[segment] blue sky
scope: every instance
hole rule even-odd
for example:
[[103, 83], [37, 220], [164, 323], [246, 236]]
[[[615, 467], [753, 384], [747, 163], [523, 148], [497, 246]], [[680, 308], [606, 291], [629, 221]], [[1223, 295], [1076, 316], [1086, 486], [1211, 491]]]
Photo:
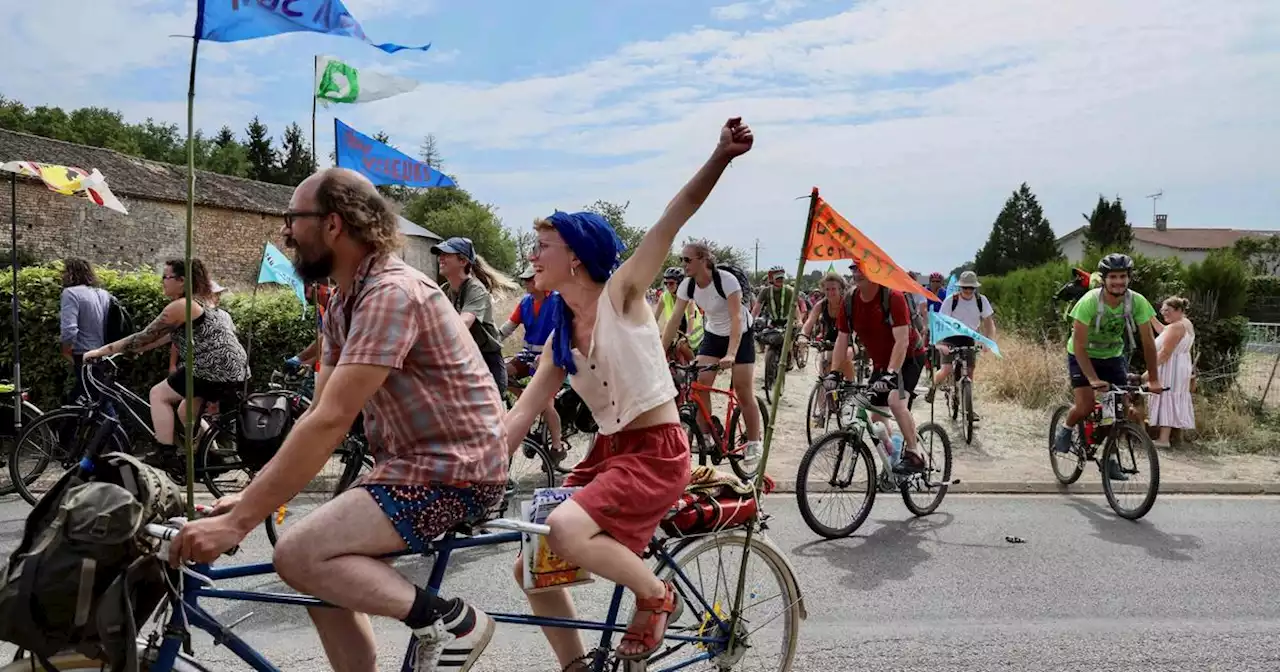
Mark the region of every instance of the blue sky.
[[[1170, 225], [1280, 229], [1280, 123], [1280, 4], [1270, 0], [1153, 0], [1028, 3], [1021, 0], [710, 0], [582, 0], [450, 2], [443, 0], [344, 0], [375, 42], [433, 43], [431, 51], [385, 54], [354, 40], [311, 34], [294, 34], [231, 44], [201, 43], [196, 124], [210, 133], [226, 123], [239, 133], [256, 113], [278, 135], [289, 122], [309, 125], [312, 57], [319, 52], [424, 82], [418, 90], [389, 100], [319, 111], [319, 153], [329, 154], [333, 114], [367, 134], [386, 130], [401, 149], [413, 154], [425, 133], [436, 134], [449, 171], [516, 230], [554, 209], [576, 209], [599, 198], [629, 203], [629, 222], [647, 226], [708, 154], [725, 117], [742, 114], [756, 131], [757, 149], [734, 165], [686, 232], [748, 249], [760, 239], [760, 264], [794, 266], [802, 233], [805, 195], [812, 186], [900, 263], [915, 270], [946, 270], [973, 256], [1008, 194], [1028, 181], [1059, 235], [1079, 226], [1099, 194], [1124, 196], [1133, 223], [1148, 224], [1152, 205], [1143, 197], [1162, 188]], [[151, 117], [184, 124], [189, 42], [194, 16], [195, 0], [113, 0], [79, 5], [75, 22], [55, 3], [12, 3], [0, 39], [33, 55], [0, 79], [0, 94], [32, 104], [120, 108], [132, 121]]]

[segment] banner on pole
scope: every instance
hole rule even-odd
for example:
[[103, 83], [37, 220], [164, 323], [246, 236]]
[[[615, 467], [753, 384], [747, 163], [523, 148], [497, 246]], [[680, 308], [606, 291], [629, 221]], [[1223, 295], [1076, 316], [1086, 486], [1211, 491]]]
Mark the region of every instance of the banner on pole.
[[893, 261], [891, 257], [831, 207], [821, 197], [817, 197], [804, 256], [807, 261], [829, 261], [849, 259], [857, 262], [865, 275], [879, 285], [905, 292], [917, 294], [938, 302], [938, 297], [918, 283], [908, 272]]
[[398, 184], [413, 187], [456, 187], [456, 183], [450, 178], [420, 161], [414, 159], [389, 146], [357, 131], [335, 118], [336, 151], [337, 165], [360, 172], [376, 185]]
[[997, 357], [1001, 357], [998, 346], [995, 342], [953, 317], [934, 311], [929, 311], [930, 342], [935, 345], [947, 338], [958, 336], [969, 337], [984, 345], [994, 353]]
[[394, 53], [401, 50], [427, 50], [432, 45], [406, 46], [392, 43], [374, 44], [365, 34], [360, 24], [346, 8], [341, 0], [198, 0], [195, 35], [198, 39], [217, 42], [230, 42], [254, 39], [292, 32], [316, 32], [361, 40], [387, 53]]
[[111, 192], [104, 177], [97, 169], [87, 172], [81, 168], [27, 161], [11, 161], [0, 165], [1, 170], [39, 179], [52, 191], [62, 194], [87, 199], [98, 205], [128, 215], [126, 208]]
[[288, 257], [271, 243], [266, 243], [257, 280], [258, 284], [265, 283], [281, 284], [292, 287], [303, 306], [304, 312], [306, 307], [305, 286]]
[[356, 68], [338, 59], [328, 56], [318, 56], [316, 60], [315, 85], [314, 96], [324, 104], [333, 103], [363, 103], [384, 99], [414, 90], [421, 84], [413, 79], [384, 74], [374, 71]]

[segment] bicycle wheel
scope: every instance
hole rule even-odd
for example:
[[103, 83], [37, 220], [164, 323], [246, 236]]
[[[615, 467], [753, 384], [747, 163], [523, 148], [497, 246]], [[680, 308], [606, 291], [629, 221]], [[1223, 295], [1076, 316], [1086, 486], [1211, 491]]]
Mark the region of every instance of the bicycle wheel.
[[823, 396], [826, 392], [820, 379], [814, 386], [810, 393], [806, 409], [806, 441], [811, 445], [815, 438], [815, 434], [820, 435], [825, 431], [831, 420], [832, 416], [836, 415], [831, 406], [829, 399], [827, 407], [820, 412], [818, 407], [822, 400]]
[[[649, 669], [659, 669], [710, 654], [711, 658], [681, 669], [715, 671], [734, 669], [791, 671], [796, 653], [801, 622], [807, 617], [803, 597], [794, 570], [785, 556], [771, 541], [756, 533], [747, 545], [745, 531], [738, 529], [683, 541], [672, 553], [674, 564], [657, 568], [659, 578], [673, 581], [682, 597], [668, 627], [668, 633], [714, 635], [714, 621], [707, 607], [737, 632], [734, 648], [729, 650], [727, 640], [722, 644], [700, 644], [669, 640], [649, 659]], [[729, 622], [744, 557], [746, 561], [741, 615], [736, 623]], [[634, 612], [634, 600], [628, 595], [630, 606], [619, 610], [620, 615], [627, 614], [627, 621], [618, 620], [619, 626], [629, 621]]]
[[365, 452], [364, 446], [348, 434], [342, 446], [338, 448], [314, 479], [289, 502], [267, 518], [264, 525], [270, 543], [274, 546], [283, 527], [300, 519], [348, 489], [357, 478], [372, 471], [374, 467], [373, 458]]
[[766, 400], [772, 401], [771, 396], [774, 385], [777, 375], [779, 363], [779, 350], [775, 347], [770, 347], [767, 351], [765, 361], [764, 390]]
[[[8, 469], [9, 458], [18, 443], [19, 435], [7, 435], [0, 438], [0, 497], [15, 492], [15, 488]], [[22, 406], [22, 424], [23, 430], [36, 421], [42, 414], [40, 410], [29, 402], [23, 401]], [[7, 401], [1, 409], [0, 413], [9, 413], [9, 407]]]
[[1052, 414], [1049, 427], [1048, 448], [1051, 465], [1056, 479], [1063, 485], [1072, 485], [1080, 478], [1084, 468], [1084, 454], [1082, 429], [1073, 440], [1072, 451], [1067, 453], [1060, 453], [1055, 450], [1055, 438], [1059, 429], [1063, 424], [1072, 407], [1064, 404], [1057, 407]]
[[[949, 489], [952, 472], [952, 450], [949, 437], [943, 428], [935, 423], [927, 422], [919, 425], [917, 429], [918, 439], [918, 448], [924, 453], [927, 467], [925, 472], [911, 474], [900, 481], [899, 486], [905, 505], [911, 513], [917, 516], [924, 516], [933, 513], [941, 503]], [[924, 495], [918, 500], [917, 495]]]
[[555, 486], [555, 471], [543, 447], [527, 437], [512, 456], [509, 465], [507, 487], [502, 500], [490, 513], [492, 517], [521, 518], [521, 501], [531, 500], [534, 489]]
[[[1157, 452], [1150, 438], [1143, 429], [1129, 422], [1120, 422], [1106, 442], [1101, 465], [1103, 491], [1110, 506], [1121, 518], [1136, 520], [1146, 515], [1154, 505], [1159, 490], [1159, 461]], [[1112, 460], [1116, 461], [1120, 471], [1128, 480], [1119, 481], [1112, 479], [1109, 465]], [[1150, 477], [1144, 487], [1141, 479], [1145, 475]]]
[[[876, 481], [878, 470], [870, 449], [856, 432], [837, 430], [822, 436], [808, 448], [798, 467], [795, 487], [798, 507], [803, 520], [816, 534], [829, 539], [842, 538], [850, 535], [864, 523], [872, 508], [877, 490]], [[819, 512], [838, 506], [841, 511], [831, 522], [819, 518]]]
[[[755, 470], [747, 470], [743, 463], [743, 459], [745, 455], [745, 445], [747, 441], [747, 429], [740, 407], [734, 409], [730, 419], [730, 425], [727, 431], [727, 444], [728, 448], [726, 456], [734, 473], [741, 479], [748, 481], [754, 480], [756, 474]], [[768, 425], [769, 419], [768, 407], [762, 396], [757, 395], [755, 399], [760, 417], [762, 429]]]
[[962, 381], [961, 388], [961, 402], [965, 419], [964, 426], [964, 438], [966, 444], [971, 445], [974, 437], [975, 425], [972, 396], [972, 382], [967, 377]]
[[215, 425], [211, 425], [200, 436], [195, 454], [195, 474], [215, 499], [220, 498], [229, 493], [239, 492], [251, 481], [259, 468], [243, 461], [238, 452], [234, 435]]
[[[681, 423], [687, 435], [692, 455], [696, 455], [698, 465], [702, 466], [707, 464], [709, 453], [703, 433], [698, 429], [696, 421], [692, 417], [682, 414], [681, 419]], [[719, 464], [720, 460], [716, 459], [714, 463]]]
[[[47, 670], [44, 665], [35, 659], [22, 658], [0, 667], [0, 672], [56, 672], [78, 670], [93, 671], [97, 672], [108, 669], [110, 665], [104, 662], [87, 658], [77, 653], [65, 653], [48, 658], [49, 662], [55, 666], [56, 670]], [[175, 672], [210, 672], [210, 668], [205, 667], [185, 654], [180, 652], [171, 669]], [[143, 641], [138, 641], [139, 668], [141, 672], [149, 672], [151, 665], [143, 658], [146, 645]]]
[[[79, 407], [65, 407], [43, 414], [27, 426], [13, 445], [9, 458], [10, 481], [15, 491], [28, 503], [34, 506], [44, 492], [55, 484], [65, 471], [75, 465], [97, 429], [101, 421], [91, 416], [92, 411]], [[128, 441], [122, 429], [117, 426], [110, 439], [111, 444], [101, 452], [126, 451]], [[56, 465], [55, 474], [45, 474], [50, 465]]]

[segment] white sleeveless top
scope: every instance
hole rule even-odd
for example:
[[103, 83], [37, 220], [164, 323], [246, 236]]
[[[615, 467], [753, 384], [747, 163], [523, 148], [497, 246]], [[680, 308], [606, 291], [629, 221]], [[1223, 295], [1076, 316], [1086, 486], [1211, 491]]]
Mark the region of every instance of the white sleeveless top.
[[578, 372], [569, 376], [571, 386], [584, 401], [592, 413], [602, 435], [618, 433], [638, 416], [675, 398], [676, 392], [668, 367], [656, 321], [652, 319], [642, 319], [639, 324], [633, 324], [613, 309], [606, 285], [599, 298], [589, 357], [585, 356], [575, 347], [572, 352]]

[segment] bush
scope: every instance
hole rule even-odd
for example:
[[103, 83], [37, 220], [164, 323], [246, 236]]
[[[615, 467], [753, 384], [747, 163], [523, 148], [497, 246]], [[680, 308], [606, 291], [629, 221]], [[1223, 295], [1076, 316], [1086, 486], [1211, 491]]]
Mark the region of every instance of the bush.
[[1192, 298], [1204, 306], [1205, 312], [1199, 313], [1211, 321], [1237, 316], [1242, 312], [1248, 300], [1250, 273], [1243, 261], [1230, 250], [1213, 250], [1203, 262], [1190, 265], [1186, 272], [1187, 286]]
[[1249, 278], [1248, 285], [1248, 293], [1250, 301], [1263, 301], [1269, 299], [1280, 299], [1280, 277], [1267, 275], [1256, 275]]
[[1221, 392], [1231, 387], [1237, 381], [1241, 359], [1249, 336], [1248, 319], [1239, 315], [1224, 319], [1198, 321], [1193, 313], [1192, 318], [1195, 325], [1196, 341], [1193, 347], [1193, 355], [1198, 373], [1198, 385], [1201, 392]]
[[995, 310], [997, 324], [1002, 331], [1015, 331], [1034, 340], [1060, 340], [1065, 344], [1066, 334], [1061, 305], [1055, 305], [1053, 296], [1061, 286], [1072, 278], [1072, 266], [1066, 261], [1055, 261], [1037, 267], [1018, 270], [999, 277], [982, 278], [981, 292], [991, 300]]
[[[20, 269], [18, 284], [19, 295], [23, 385], [31, 390], [33, 403], [45, 410], [61, 405], [64, 385], [68, 382], [69, 365], [60, 355], [59, 307], [61, 291], [61, 262]], [[262, 387], [283, 358], [297, 353], [314, 338], [314, 312], [305, 317], [296, 296], [289, 290], [264, 289], [259, 291], [256, 306], [247, 295], [227, 296], [224, 304], [237, 326], [241, 342], [247, 345], [250, 327], [254, 331], [251, 357], [254, 385]], [[121, 271], [99, 268], [97, 272], [101, 285], [118, 298], [133, 318], [136, 327], [141, 328], [157, 315], [167, 302], [161, 290], [160, 276], [148, 270]], [[161, 347], [122, 363], [120, 381], [145, 398], [145, 392], [167, 373], [169, 348]], [[13, 333], [11, 320], [5, 319], [0, 330], [0, 369], [5, 377], [12, 377]], [[12, 277], [4, 273], [0, 278], [0, 298], [7, 319], [12, 293]]]

